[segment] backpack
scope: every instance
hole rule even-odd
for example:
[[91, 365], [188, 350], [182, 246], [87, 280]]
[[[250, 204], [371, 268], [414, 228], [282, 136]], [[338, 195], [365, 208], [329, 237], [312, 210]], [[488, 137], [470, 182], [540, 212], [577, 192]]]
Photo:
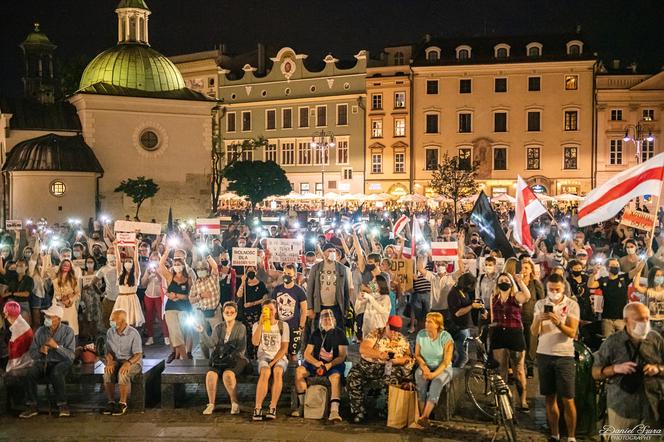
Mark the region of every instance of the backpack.
[[322, 419], [328, 414], [329, 394], [329, 389], [324, 385], [311, 385], [306, 390], [304, 402], [304, 418], [309, 419]]

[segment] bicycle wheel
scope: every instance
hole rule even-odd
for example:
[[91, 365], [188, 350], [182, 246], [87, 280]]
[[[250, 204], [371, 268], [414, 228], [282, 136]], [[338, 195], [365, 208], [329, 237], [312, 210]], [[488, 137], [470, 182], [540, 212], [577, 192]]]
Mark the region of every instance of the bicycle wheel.
[[488, 374], [482, 365], [474, 365], [465, 372], [465, 383], [466, 391], [471, 401], [475, 406], [486, 418], [495, 419], [496, 414], [494, 395], [489, 381]]
[[514, 420], [512, 404], [509, 395], [505, 394], [500, 394], [498, 397], [498, 403], [500, 410], [500, 415], [503, 427], [504, 427], [508, 441], [512, 442], [516, 442], [517, 438], [516, 433], [516, 425]]

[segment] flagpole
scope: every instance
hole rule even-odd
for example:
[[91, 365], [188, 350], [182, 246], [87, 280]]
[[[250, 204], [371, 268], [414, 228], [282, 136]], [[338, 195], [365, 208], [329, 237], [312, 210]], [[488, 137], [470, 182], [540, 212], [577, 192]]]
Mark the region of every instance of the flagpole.
[[650, 242], [649, 240], [647, 255], [650, 255], [652, 252], [652, 246], [654, 239], [654, 233], [655, 229], [658, 224], [658, 214], [659, 210], [660, 200], [662, 189], [662, 185], [660, 185], [660, 190], [657, 195], [655, 199], [654, 214], [654, 221], [652, 226], [650, 230]]

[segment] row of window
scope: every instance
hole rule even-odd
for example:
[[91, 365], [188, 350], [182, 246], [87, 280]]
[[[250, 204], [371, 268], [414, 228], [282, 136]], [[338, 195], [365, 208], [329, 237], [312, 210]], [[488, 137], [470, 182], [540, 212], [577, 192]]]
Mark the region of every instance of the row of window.
[[[499, 59], [505, 59], [511, 56], [511, 46], [504, 43], [494, 45], [494, 58]], [[467, 45], [461, 45], [456, 47], [455, 52], [455, 58], [460, 61], [466, 61], [471, 59], [472, 55], [472, 48]], [[441, 49], [436, 46], [430, 46], [425, 51], [425, 57], [429, 63], [438, 63], [441, 57]], [[573, 40], [566, 43], [566, 50], [568, 55], [577, 56], [582, 54], [583, 47], [583, 43], [577, 40]], [[526, 55], [529, 57], [542, 57], [543, 45], [537, 42], [530, 42], [526, 47]], [[403, 53], [397, 52], [394, 57], [403, 63]]]
[[[312, 116], [308, 106], [298, 108], [297, 123], [297, 128], [306, 128], [310, 127], [310, 119], [313, 118], [315, 127], [324, 127], [328, 125], [328, 118], [327, 105], [316, 105]], [[336, 126], [348, 126], [348, 104], [336, 104]], [[292, 108], [281, 108], [281, 129], [292, 129], [294, 124]], [[265, 130], [276, 130], [277, 126], [277, 109], [267, 109], [265, 112]], [[240, 130], [244, 132], [252, 131], [252, 110], [241, 111], [240, 120]], [[236, 112], [228, 112], [226, 116], [226, 132], [237, 132], [237, 117]]]
[[[404, 109], [406, 106], [406, 91], [398, 91], [394, 93], [394, 98], [393, 109]], [[371, 110], [383, 110], [383, 93], [371, 93]]]
[[[642, 121], [655, 121], [655, 109], [642, 109]], [[623, 121], [623, 113], [622, 109], [610, 109], [610, 121]]]
[[[346, 165], [350, 164], [349, 149], [349, 139], [346, 137], [336, 137], [334, 148], [317, 146], [311, 146], [311, 139], [303, 139], [271, 140], [264, 150], [263, 161], [273, 161], [283, 166], [326, 166], [330, 164], [330, 149], [335, 149], [333, 154], [337, 165]], [[226, 147], [226, 160], [228, 164], [238, 160], [245, 161], [254, 161], [256, 151], [239, 151], [239, 144], [228, 144]]]
[[[564, 90], [577, 90], [579, 85], [579, 80], [578, 75], [564, 75]], [[541, 91], [541, 76], [529, 76], [527, 79], [527, 90], [533, 92]], [[498, 78], [494, 78], [494, 92], [499, 93], [504, 93], [508, 92], [508, 79], [503, 77]], [[459, 79], [459, 86], [458, 90], [460, 94], [468, 94], [472, 93], [472, 79], [465, 78], [463, 79]], [[426, 95], [435, 95], [439, 94], [439, 80], [426, 80]]]
[[[622, 165], [624, 158], [624, 140], [620, 139], [612, 139], [609, 143], [609, 165]], [[640, 162], [646, 161], [654, 156], [655, 150], [654, 140], [643, 140], [641, 144]]]

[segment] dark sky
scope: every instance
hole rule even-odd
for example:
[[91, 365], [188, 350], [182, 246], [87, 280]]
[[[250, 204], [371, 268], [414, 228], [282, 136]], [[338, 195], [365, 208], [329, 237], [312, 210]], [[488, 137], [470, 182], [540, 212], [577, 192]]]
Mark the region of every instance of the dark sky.
[[[535, 33], [572, 32], [577, 24], [582, 25], [583, 39], [605, 60], [617, 57], [627, 61], [637, 60], [641, 69], [650, 72], [658, 71], [664, 64], [664, 0], [327, 0], [146, 0], [152, 11], [150, 22], [150, 40], [154, 48], [167, 55], [211, 49], [216, 44], [224, 42], [230, 51], [237, 52], [253, 48], [260, 41], [276, 47], [285, 45], [320, 58], [329, 51], [339, 58], [349, 58], [363, 47], [374, 52], [386, 44], [414, 41], [426, 33], [440, 36], [481, 34], [485, 32], [497, 35]], [[114, 10], [119, 0], [0, 0], [0, 16], [4, 17], [0, 31], [0, 95], [15, 95], [20, 86], [20, 51], [17, 46], [29, 32], [33, 21], [40, 20], [43, 30], [58, 47], [57, 54], [64, 60], [83, 55], [90, 58], [116, 43], [117, 25]]]

